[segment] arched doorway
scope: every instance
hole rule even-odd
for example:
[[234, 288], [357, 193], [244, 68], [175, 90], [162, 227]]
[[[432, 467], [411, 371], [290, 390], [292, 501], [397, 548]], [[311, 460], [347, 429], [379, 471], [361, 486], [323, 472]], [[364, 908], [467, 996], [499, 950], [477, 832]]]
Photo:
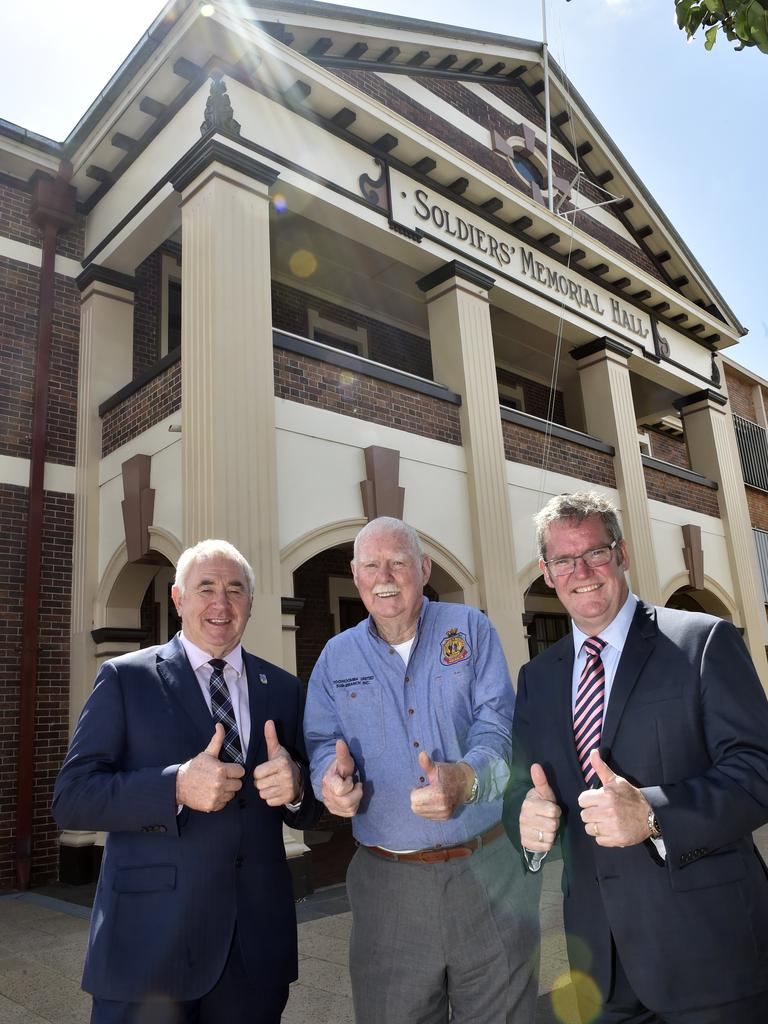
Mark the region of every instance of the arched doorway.
[[529, 653], [531, 659], [553, 645], [570, 631], [570, 619], [565, 609], [555, 594], [554, 590], [547, 586], [542, 575], [537, 575], [525, 591], [524, 606], [524, 617]]

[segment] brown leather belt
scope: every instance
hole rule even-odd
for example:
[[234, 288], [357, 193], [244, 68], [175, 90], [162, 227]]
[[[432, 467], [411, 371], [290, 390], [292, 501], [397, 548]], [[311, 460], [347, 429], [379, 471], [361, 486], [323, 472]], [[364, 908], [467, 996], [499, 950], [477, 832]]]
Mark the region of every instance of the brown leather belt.
[[503, 823], [499, 822], [487, 831], [460, 844], [444, 847], [439, 847], [404, 853], [398, 853], [376, 846], [363, 846], [363, 849], [389, 860], [426, 863], [430, 864], [445, 862], [450, 860], [469, 856], [503, 835], [505, 831]]

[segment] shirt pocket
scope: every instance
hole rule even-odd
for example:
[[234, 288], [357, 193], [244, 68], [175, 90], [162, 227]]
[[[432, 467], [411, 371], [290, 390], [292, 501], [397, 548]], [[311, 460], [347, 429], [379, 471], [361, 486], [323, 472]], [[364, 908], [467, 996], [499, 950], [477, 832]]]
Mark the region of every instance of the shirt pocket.
[[367, 759], [380, 757], [385, 748], [385, 737], [382, 688], [374, 682], [345, 688], [336, 694], [336, 706], [342, 724], [343, 732], [353, 758], [359, 766]]
[[438, 717], [461, 737], [469, 728], [473, 721], [472, 698], [472, 674], [468, 666], [464, 665], [449, 669], [434, 676], [435, 701]]

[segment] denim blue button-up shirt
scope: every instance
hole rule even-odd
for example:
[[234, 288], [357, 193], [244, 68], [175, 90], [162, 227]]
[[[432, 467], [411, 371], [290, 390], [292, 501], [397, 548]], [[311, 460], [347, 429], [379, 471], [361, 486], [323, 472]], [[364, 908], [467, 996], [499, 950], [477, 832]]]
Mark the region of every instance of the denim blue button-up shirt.
[[[449, 603], [430, 603], [425, 597], [407, 667], [396, 651], [379, 636], [370, 617], [327, 642], [310, 679], [304, 722], [313, 788], [321, 798], [322, 777], [335, 757], [335, 741], [341, 737], [347, 742], [364, 788], [363, 800], [352, 822], [355, 839], [366, 845], [378, 845], [402, 851], [459, 843], [490, 828], [501, 819], [503, 793], [509, 777], [514, 693], [499, 638], [487, 618], [474, 607]], [[436, 761], [465, 761], [474, 769], [479, 781], [477, 801], [460, 807], [454, 817], [445, 822], [424, 819], [410, 811], [410, 792], [427, 783], [417, 757], [423, 749]]]

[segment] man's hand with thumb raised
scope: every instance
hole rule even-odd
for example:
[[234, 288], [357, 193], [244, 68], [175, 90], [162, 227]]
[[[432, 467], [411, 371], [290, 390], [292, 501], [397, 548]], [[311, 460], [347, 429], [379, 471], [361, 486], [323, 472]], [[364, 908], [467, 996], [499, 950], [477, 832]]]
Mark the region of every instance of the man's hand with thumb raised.
[[241, 764], [221, 762], [219, 758], [226, 731], [221, 723], [217, 723], [212, 737], [206, 748], [195, 757], [179, 767], [176, 782], [176, 803], [195, 810], [208, 812], [221, 810], [241, 788], [244, 769]]
[[649, 837], [648, 816], [651, 808], [643, 793], [624, 778], [617, 776], [603, 760], [598, 750], [592, 750], [590, 756], [591, 764], [601, 784], [600, 788], [584, 790], [579, 796], [578, 802], [582, 809], [581, 816], [587, 834], [593, 837], [598, 845], [613, 847], [625, 847], [645, 841]]
[[521, 807], [519, 822], [522, 847], [531, 852], [548, 853], [553, 846], [560, 822], [561, 810], [556, 801], [555, 794], [547, 778], [544, 768], [539, 763], [533, 763], [530, 772], [533, 787], [528, 791]]
[[298, 766], [278, 740], [275, 724], [272, 720], [266, 720], [264, 727], [264, 734], [267, 756], [267, 760], [256, 766], [253, 773], [254, 783], [262, 799], [271, 807], [277, 807], [298, 802], [301, 798], [301, 773]]
[[459, 806], [466, 801], [471, 792], [475, 777], [474, 770], [465, 762], [436, 762], [423, 750], [419, 755], [418, 760], [423, 773], [423, 784], [410, 791], [411, 810], [420, 816], [432, 820], [449, 820]]
[[363, 794], [363, 783], [354, 781], [356, 766], [346, 743], [342, 738], [336, 741], [336, 756], [326, 771], [322, 781], [322, 798], [327, 810], [340, 817], [352, 817], [357, 813]]

